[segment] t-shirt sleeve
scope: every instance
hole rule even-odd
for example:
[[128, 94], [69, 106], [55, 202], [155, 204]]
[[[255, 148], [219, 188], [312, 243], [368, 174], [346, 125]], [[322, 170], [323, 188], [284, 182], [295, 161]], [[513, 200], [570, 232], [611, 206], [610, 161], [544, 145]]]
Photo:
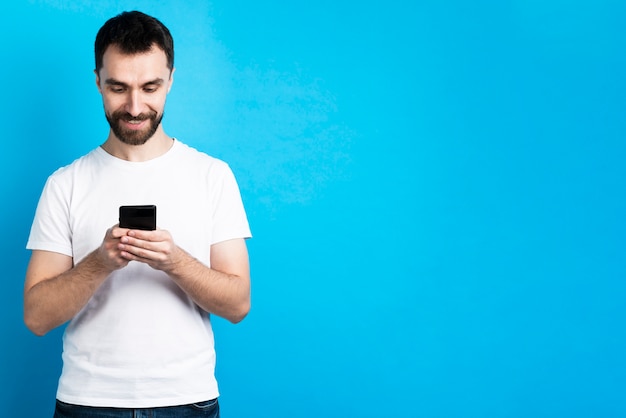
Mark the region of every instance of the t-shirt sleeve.
[[234, 175], [232, 171], [228, 165], [224, 163], [221, 168], [212, 192], [212, 201], [214, 202], [212, 244], [232, 239], [241, 238], [251, 238], [251, 233], [242, 200], [239, 188]]
[[39, 200], [26, 248], [32, 250], [43, 250], [55, 252], [73, 257], [71, 233], [69, 218], [69, 204], [66, 197], [55, 180], [52, 176], [47, 180]]

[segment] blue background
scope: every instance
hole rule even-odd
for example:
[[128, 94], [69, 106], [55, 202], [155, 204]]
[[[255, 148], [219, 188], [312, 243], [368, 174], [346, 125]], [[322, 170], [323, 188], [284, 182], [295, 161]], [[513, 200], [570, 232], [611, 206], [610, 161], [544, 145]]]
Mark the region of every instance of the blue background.
[[177, 72], [163, 122], [167, 133], [230, 163], [238, 179], [255, 238], [249, 241], [253, 280], [253, 310], [239, 326], [215, 318], [222, 409], [224, 417], [626, 417], [625, 192], [626, 3], [617, 1], [366, 1], [362, 2], [220, 1], [79, 1], [34, 0], [8, 3], [0, 17], [2, 49], [0, 112], [4, 149], [0, 156], [3, 279], [0, 304], [2, 312], [1, 401], [7, 417], [50, 417], [60, 367], [61, 329], [38, 339], [22, 323], [23, 279], [29, 254], [24, 248], [41, 188], [48, 174], [104, 142], [108, 129], [93, 76], [93, 38], [105, 20], [124, 10], [138, 9], [160, 18], [175, 35]]

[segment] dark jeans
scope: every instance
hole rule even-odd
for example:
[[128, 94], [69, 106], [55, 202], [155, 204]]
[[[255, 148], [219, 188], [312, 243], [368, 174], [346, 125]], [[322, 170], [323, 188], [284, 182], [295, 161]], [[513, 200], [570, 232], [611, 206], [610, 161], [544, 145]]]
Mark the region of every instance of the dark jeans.
[[54, 418], [196, 418], [220, 418], [218, 399], [206, 401], [192, 404], [168, 407], [149, 408], [143, 409], [121, 408], [97, 407], [92, 407], [69, 404], [64, 403], [57, 400]]

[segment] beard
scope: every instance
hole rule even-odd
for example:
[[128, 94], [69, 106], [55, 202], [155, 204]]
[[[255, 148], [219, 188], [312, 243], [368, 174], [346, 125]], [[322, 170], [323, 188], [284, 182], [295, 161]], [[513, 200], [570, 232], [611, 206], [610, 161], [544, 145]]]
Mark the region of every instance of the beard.
[[[114, 112], [110, 115], [105, 112], [106, 118], [115, 136], [123, 143], [136, 146], [145, 144], [154, 134], [158, 128], [163, 118], [163, 112], [159, 116], [155, 110], [148, 113], [142, 113], [134, 117], [127, 112], [120, 110]], [[143, 121], [145, 120], [149, 120], [149, 124], [146, 128], [139, 130], [132, 130], [123, 126], [122, 122], [137, 121]]]

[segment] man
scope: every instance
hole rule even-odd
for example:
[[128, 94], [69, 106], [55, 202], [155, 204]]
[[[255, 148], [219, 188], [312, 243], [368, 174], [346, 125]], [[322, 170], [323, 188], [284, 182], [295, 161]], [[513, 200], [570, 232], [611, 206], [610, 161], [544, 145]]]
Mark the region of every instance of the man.
[[[158, 417], [219, 417], [218, 389], [214, 374], [215, 354], [209, 314], [215, 314], [236, 323], [247, 315], [250, 305], [250, 286], [248, 256], [245, 241], [251, 235], [237, 185], [227, 164], [195, 150], [166, 134], [161, 123], [166, 97], [173, 83], [173, 40], [167, 28], [156, 19], [139, 12], [125, 12], [104, 23], [95, 40], [96, 84], [101, 94], [110, 131], [104, 144], [50, 176], [41, 194], [27, 247], [33, 251], [25, 279], [24, 310], [25, 323], [38, 336], [69, 321], [64, 337], [63, 370], [58, 384], [55, 417], [153, 416]], [[117, 223], [120, 205], [156, 204], [159, 228], [150, 231], [121, 228]]]

